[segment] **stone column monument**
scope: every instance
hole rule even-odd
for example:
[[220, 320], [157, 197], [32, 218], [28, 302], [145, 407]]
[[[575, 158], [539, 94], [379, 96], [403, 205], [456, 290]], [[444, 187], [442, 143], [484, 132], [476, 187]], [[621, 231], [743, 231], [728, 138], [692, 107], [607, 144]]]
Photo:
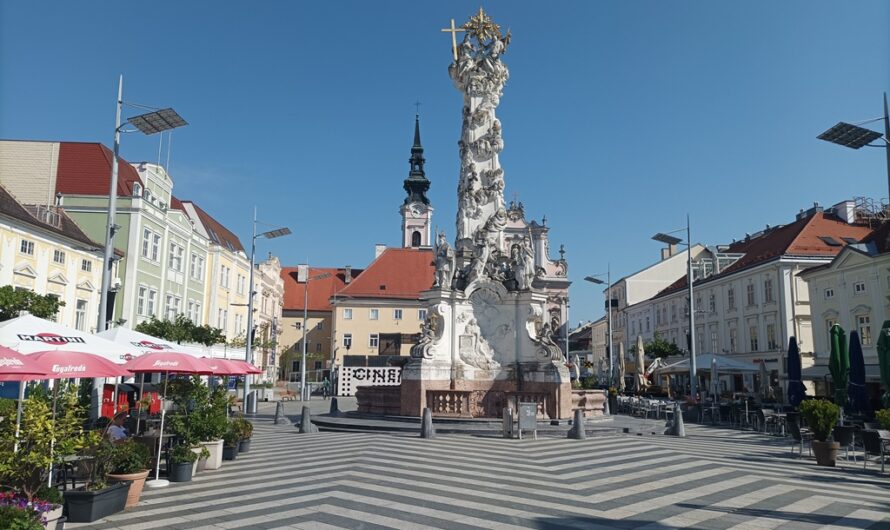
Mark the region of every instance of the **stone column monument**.
[[[412, 350], [410, 361], [403, 370], [401, 389], [401, 414], [418, 416], [428, 406], [436, 416], [499, 417], [504, 406], [516, 409], [519, 402], [536, 402], [540, 417], [566, 418], [571, 415], [571, 385], [562, 351], [553, 338], [554, 331], [546, 313], [547, 293], [535, 284], [542, 271], [537, 267], [531, 235], [504, 237], [510, 218], [504, 202], [504, 173], [498, 158], [504, 147], [501, 124], [495, 114], [509, 73], [502, 59], [510, 43], [511, 33], [504, 34], [481, 8], [463, 27], [444, 30], [452, 33], [453, 61], [447, 71], [463, 97], [461, 138], [458, 143], [461, 166], [457, 194], [459, 200], [454, 247], [450, 246], [444, 233], [437, 234], [435, 284], [423, 297], [430, 302], [420, 341]], [[457, 44], [456, 33], [463, 32], [463, 41]]]

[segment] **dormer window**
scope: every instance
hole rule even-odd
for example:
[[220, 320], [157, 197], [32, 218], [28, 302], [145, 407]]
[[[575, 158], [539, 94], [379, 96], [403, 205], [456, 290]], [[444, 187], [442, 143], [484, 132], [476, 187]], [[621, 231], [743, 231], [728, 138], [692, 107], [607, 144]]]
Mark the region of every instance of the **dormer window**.
[[132, 196], [135, 197], [141, 197], [142, 195], [143, 190], [141, 184], [137, 182], [134, 182], [132, 186]]

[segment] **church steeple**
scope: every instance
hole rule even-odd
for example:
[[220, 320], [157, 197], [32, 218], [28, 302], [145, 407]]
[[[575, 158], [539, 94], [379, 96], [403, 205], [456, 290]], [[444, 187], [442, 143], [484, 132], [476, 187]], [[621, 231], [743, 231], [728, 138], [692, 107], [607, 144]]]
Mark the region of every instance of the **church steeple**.
[[423, 150], [420, 136], [419, 113], [415, 120], [414, 140], [409, 161], [410, 166], [408, 178], [404, 180], [404, 187], [407, 195], [400, 209], [402, 218], [403, 248], [429, 248], [431, 244], [431, 220], [433, 209], [426, 194], [431, 182], [425, 176]]
[[408, 195], [403, 204], [409, 204], [413, 202], [418, 202], [426, 205], [430, 204], [425, 192], [430, 188], [430, 182], [425, 176], [424, 166], [425, 160], [423, 156], [423, 148], [420, 137], [419, 114], [417, 114], [415, 122], [414, 142], [411, 151], [411, 156], [409, 160], [410, 168], [408, 177], [404, 182], [404, 188]]

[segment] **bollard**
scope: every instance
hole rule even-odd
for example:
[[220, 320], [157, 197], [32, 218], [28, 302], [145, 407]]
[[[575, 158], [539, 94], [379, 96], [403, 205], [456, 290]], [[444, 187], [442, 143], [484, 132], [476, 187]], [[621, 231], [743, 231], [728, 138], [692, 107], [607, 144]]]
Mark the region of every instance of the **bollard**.
[[303, 406], [302, 408], [300, 425], [299, 430], [300, 433], [312, 433], [317, 431], [311, 421], [311, 417], [310, 408], [307, 406]]
[[420, 436], [422, 438], [435, 438], [435, 432], [432, 420], [431, 410], [427, 407], [423, 408], [422, 418]]
[[339, 416], [340, 414], [340, 410], [339, 412], [337, 397], [332, 397], [331, 400], [329, 412], [330, 417], [331, 416]]
[[503, 438], [513, 439], [514, 435], [514, 430], [513, 411], [511, 408], [505, 407], [502, 412], [503, 426], [502, 434]]
[[284, 411], [283, 402], [279, 401], [278, 403], [277, 401], [276, 408], [274, 418], [274, 425], [278, 425], [283, 415]]
[[674, 435], [678, 437], [686, 437], [685, 431], [685, 427], [684, 423], [681, 409], [679, 404], [675, 404], [675, 408], [674, 415], [675, 418], [674, 423]]
[[608, 396], [607, 398], [604, 402], [603, 415], [606, 416], [610, 416], [611, 414], [610, 410]]
[[568, 431], [567, 438], [581, 440], [586, 438], [586, 433], [584, 424], [583, 411], [577, 408], [574, 412], [573, 423], [572, 428]]

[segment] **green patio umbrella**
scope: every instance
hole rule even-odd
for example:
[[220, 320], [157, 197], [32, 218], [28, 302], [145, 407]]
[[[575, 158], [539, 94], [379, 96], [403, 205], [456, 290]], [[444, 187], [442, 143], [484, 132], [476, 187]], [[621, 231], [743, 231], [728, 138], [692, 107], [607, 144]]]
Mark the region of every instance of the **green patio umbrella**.
[[849, 381], [850, 361], [845, 333], [839, 324], [835, 324], [830, 331], [830, 348], [829, 368], [835, 387], [835, 403], [840, 407], [845, 407], [847, 400], [847, 390]]
[[882, 326], [877, 343], [877, 351], [880, 373], [881, 382], [884, 388], [884, 393], [882, 398], [883, 406], [890, 409], [890, 320], [885, 320]]

